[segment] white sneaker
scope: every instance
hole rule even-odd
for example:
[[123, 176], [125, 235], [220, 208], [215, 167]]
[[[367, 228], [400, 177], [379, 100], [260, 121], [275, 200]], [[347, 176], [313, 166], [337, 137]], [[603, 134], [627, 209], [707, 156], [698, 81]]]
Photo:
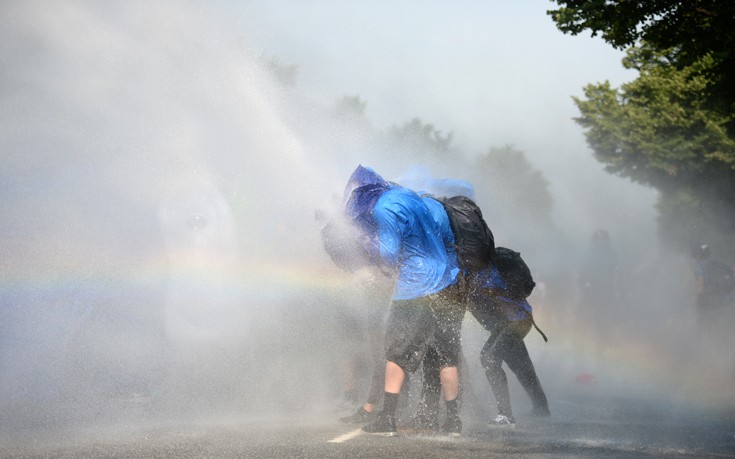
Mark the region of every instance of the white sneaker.
[[515, 422], [512, 417], [508, 417], [504, 415], [499, 414], [494, 420], [490, 421], [490, 427], [498, 427], [515, 428]]

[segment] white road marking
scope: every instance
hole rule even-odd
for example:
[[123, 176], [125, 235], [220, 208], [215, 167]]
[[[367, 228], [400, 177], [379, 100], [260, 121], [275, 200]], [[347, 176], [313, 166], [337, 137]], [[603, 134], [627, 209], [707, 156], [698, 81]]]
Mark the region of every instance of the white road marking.
[[363, 429], [359, 428], [355, 430], [345, 434], [341, 435], [330, 440], [327, 442], [334, 443], [340, 443], [354, 438], [358, 436], [362, 433], [362, 430]]

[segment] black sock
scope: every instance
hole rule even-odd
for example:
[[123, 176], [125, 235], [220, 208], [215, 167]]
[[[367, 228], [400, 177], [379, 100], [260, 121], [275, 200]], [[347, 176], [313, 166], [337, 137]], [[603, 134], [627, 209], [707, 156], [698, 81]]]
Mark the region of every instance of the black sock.
[[398, 399], [399, 394], [395, 394], [386, 392], [384, 394], [383, 413], [393, 416], [395, 415]]
[[449, 401], [445, 401], [447, 413], [447, 415], [454, 416], [458, 415], [458, 398]]

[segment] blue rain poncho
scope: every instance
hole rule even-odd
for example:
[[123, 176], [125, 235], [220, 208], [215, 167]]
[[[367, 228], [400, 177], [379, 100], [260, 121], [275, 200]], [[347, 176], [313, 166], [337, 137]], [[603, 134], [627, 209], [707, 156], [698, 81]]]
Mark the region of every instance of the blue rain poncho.
[[397, 180], [400, 184], [417, 192], [418, 195], [428, 194], [439, 197], [465, 196], [475, 200], [475, 195], [474, 188], [471, 183], [461, 179], [441, 178], [434, 178], [427, 168], [422, 166], [413, 166]]
[[456, 261], [449, 256], [441, 232], [430, 210], [417, 194], [408, 189], [386, 181], [371, 169], [359, 166], [352, 175], [345, 191], [345, 208], [347, 215], [361, 229], [363, 245], [373, 261], [397, 271], [398, 275], [393, 300], [408, 300], [436, 293], [455, 282], [459, 271]]

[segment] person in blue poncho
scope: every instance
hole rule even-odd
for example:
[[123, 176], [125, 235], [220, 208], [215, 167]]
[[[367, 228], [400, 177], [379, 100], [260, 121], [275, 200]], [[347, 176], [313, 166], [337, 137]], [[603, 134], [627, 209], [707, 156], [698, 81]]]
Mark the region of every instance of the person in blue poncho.
[[481, 363], [497, 403], [497, 416], [490, 424], [496, 426], [514, 427], [515, 421], [511, 408], [507, 377], [502, 367], [503, 361], [517, 377], [519, 382], [530, 398], [533, 406], [532, 415], [543, 417], [550, 416], [547, 398], [535, 370], [524, 341], [533, 324], [532, 309], [526, 299], [512, 293], [495, 265], [490, 264], [486, 269], [471, 277], [468, 309], [478, 322], [491, 333], [481, 352]]
[[[356, 231], [353, 237], [359, 250], [353, 247], [354, 259], [376, 265], [397, 277], [386, 327], [385, 353], [386, 364], [383, 409], [370, 424], [363, 427], [365, 432], [391, 435], [396, 432], [395, 416], [399, 392], [407, 374], [417, 369], [431, 343], [441, 362], [440, 377], [447, 409], [443, 430], [451, 434], [459, 434], [461, 430], [457, 398], [459, 389], [457, 365], [461, 351], [459, 333], [464, 310], [458, 306], [458, 293], [457, 280], [459, 272], [456, 259], [447, 251], [445, 240], [450, 237], [436, 222], [432, 212], [416, 193], [399, 185], [387, 181], [370, 168], [359, 166], [350, 177], [345, 192], [345, 215]], [[343, 256], [341, 250], [328, 250], [333, 259]]]

